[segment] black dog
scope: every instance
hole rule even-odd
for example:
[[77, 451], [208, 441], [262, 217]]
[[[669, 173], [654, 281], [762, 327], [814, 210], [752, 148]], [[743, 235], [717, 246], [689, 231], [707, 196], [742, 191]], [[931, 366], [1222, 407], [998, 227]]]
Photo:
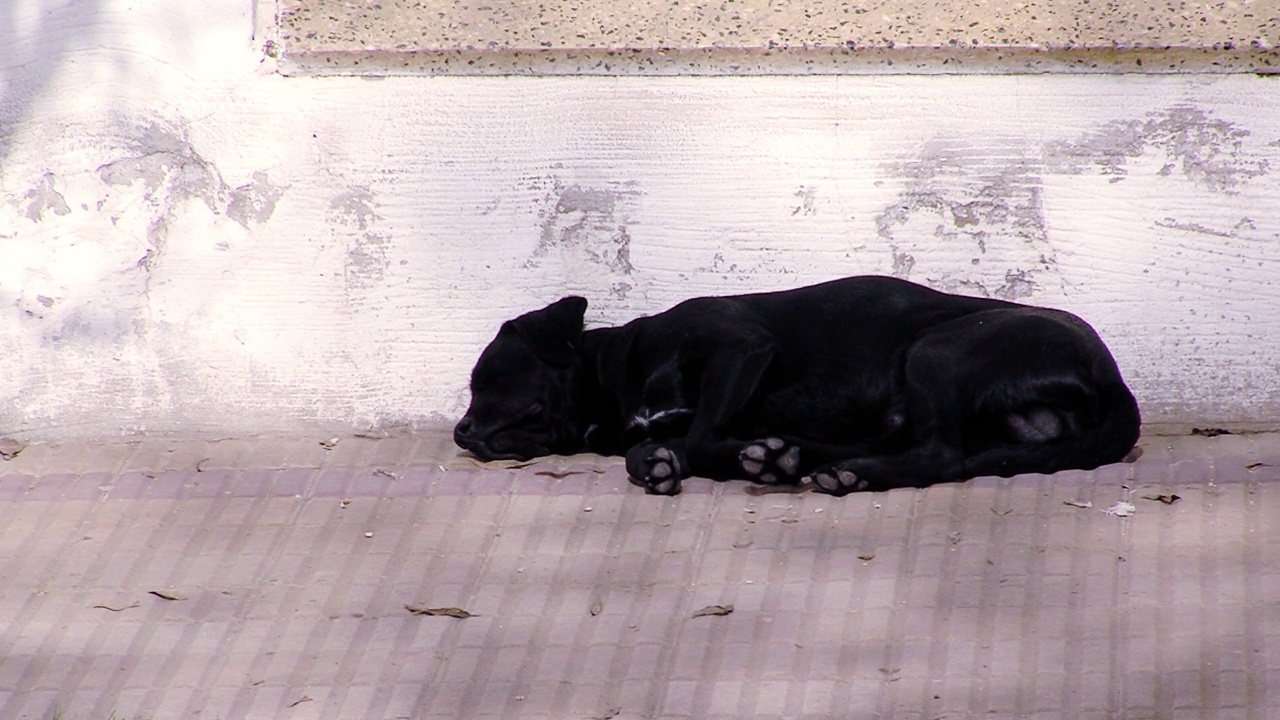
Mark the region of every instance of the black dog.
[[790, 291], [688, 300], [665, 312], [614, 328], [582, 330], [586, 299], [571, 296], [506, 323], [479, 359], [471, 378], [472, 405], [453, 431], [456, 443], [484, 460], [576, 453], [624, 454], [631, 479], [653, 494], [678, 494], [682, 478], [745, 479], [768, 484], [794, 484], [808, 476], [819, 490], [834, 494], [932, 484], [981, 476], [1087, 469], [1122, 460], [1139, 438], [1140, 412], [1107, 348], [1090, 326], [1072, 314], [997, 300], [950, 295], [890, 277], [855, 277]]

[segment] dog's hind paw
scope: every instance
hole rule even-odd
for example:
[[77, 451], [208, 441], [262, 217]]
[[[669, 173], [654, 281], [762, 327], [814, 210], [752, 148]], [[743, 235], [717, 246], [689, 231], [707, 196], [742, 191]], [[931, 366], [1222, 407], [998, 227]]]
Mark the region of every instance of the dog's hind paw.
[[643, 487], [648, 494], [665, 495], [677, 495], [681, 490], [681, 480], [688, 475], [688, 463], [679, 449], [656, 444], [647, 443], [633, 447], [627, 454], [626, 459], [627, 470], [633, 483]]
[[789, 444], [781, 438], [771, 437], [749, 443], [738, 453], [739, 465], [751, 480], [766, 485], [795, 484], [798, 480], [800, 466], [800, 450], [799, 446]]
[[836, 496], [842, 496], [852, 492], [860, 492], [872, 489], [872, 482], [851, 470], [837, 467], [829, 467], [814, 472], [809, 478], [818, 490]]

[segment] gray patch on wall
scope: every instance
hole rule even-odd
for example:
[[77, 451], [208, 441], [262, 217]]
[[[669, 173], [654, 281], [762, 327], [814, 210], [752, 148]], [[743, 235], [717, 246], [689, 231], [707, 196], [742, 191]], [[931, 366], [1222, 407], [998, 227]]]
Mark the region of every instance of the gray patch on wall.
[[241, 186], [231, 191], [226, 211], [227, 216], [247, 229], [250, 222], [261, 224], [269, 219], [283, 193], [283, 188], [274, 185], [269, 181], [266, 171], [253, 173], [252, 182]]
[[227, 216], [246, 227], [252, 222], [261, 223], [269, 219], [285, 189], [271, 183], [265, 171], [254, 172], [251, 182], [230, 190], [214, 164], [206, 159], [194, 148], [184, 127], [175, 129], [154, 123], [144, 129], [127, 147], [129, 154], [99, 167], [98, 174], [102, 181], [111, 187], [126, 187], [142, 181], [144, 201], [152, 208], [157, 218], [152, 226], [150, 239], [156, 244], [165, 229], [165, 219], [178, 202], [189, 199], [200, 199], [214, 214], [224, 210]]
[[1157, 227], [1220, 238], [1262, 239], [1256, 236], [1258, 229], [1257, 225], [1250, 217], [1244, 216], [1229, 228], [1214, 228], [1195, 222], [1182, 222], [1170, 216], [1154, 222]]
[[1251, 132], [1225, 120], [1213, 118], [1209, 112], [1189, 105], [1180, 105], [1147, 114], [1145, 119], [1111, 121], [1073, 141], [1050, 143], [1044, 148], [1047, 165], [1052, 172], [1079, 174], [1093, 168], [1102, 174], [1115, 176], [1111, 182], [1119, 182], [1127, 176], [1129, 162], [1150, 150], [1163, 152], [1166, 160], [1157, 174], [1164, 176], [1179, 172], [1189, 179], [1218, 192], [1229, 192], [1240, 183], [1267, 173], [1270, 169], [1268, 161], [1253, 154], [1244, 145]]
[[1055, 254], [1046, 230], [1040, 163], [1025, 157], [1016, 145], [1006, 148], [981, 148], [935, 143], [925, 148], [918, 157], [886, 168], [890, 174], [903, 178], [903, 187], [896, 202], [888, 206], [876, 217], [876, 227], [889, 252], [889, 271], [896, 277], [920, 281], [943, 290], [1014, 300], [1036, 294], [1045, 283], [1058, 282]]
[[816, 203], [817, 191], [817, 186], [800, 186], [798, 190], [793, 193], [794, 197], [799, 198], [800, 204], [793, 208], [791, 215], [794, 216], [802, 214], [806, 216], [817, 215]]
[[170, 204], [180, 199], [197, 198], [203, 200], [211, 211], [217, 212], [225, 186], [213, 165], [197, 152], [183, 132], [152, 124], [129, 146], [132, 154], [98, 167], [99, 177], [110, 186], [130, 186], [141, 179], [145, 189], [144, 200], [154, 204]]
[[[138, 192], [133, 186], [141, 184], [141, 204], [127, 203], [130, 212], [139, 212], [147, 222], [146, 239], [148, 246], [133, 264], [134, 272], [116, 279], [120, 286], [117, 291], [124, 297], [135, 284], [143, 297], [149, 292], [155, 268], [165, 254], [170, 220], [186, 200], [198, 200], [216, 214], [222, 205], [226, 187], [216, 168], [193, 147], [184, 127], [170, 128], [158, 122], [136, 129], [136, 134], [126, 142], [122, 156], [97, 168], [98, 177], [107, 186], [109, 194], [117, 189]], [[74, 335], [78, 326], [92, 327], [104, 325], [103, 311], [82, 309], [68, 313], [64, 330]], [[121, 318], [105, 323], [111, 327], [138, 320]], [[92, 320], [77, 322], [77, 314], [82, 312]], [[116, 314], [131, 313], [118, 306]]]
[[602, 188], [563, 184], [557, 177], [530, 179], [526, 184], [532, 189], [543, 189], [545, 193], [538, 211], [540, 227], [539, 241], [525, 267], [539, 267], [553, 257], [564, 263], [584, 262], [604, 269], [618, 277], [613, 286], [615, 295], [623, 298], [632, 286], [620, 279], [631, 275], [634, 269], [631, 260], [631, 236], [629, 232], [629, 202], [639, 194], [632, 183], [611, 183]]
[[387, 254], [390, 243], [390, 235], [375, 228], [381, 219], [376, 210], [376, 199], [368, 187], [354, 187], [334, 197], [329, 203], [328, 220], [332, 226], [346, 228], [340, 234], [347, 236], [347, 251], [344, 268], [346, 286], [349, 291], [366, 289], [381, 282], [389, 265]]
[[56, 177], [51, 173], [46, 172], [42, 178], [39, 184], [27, 192], [24, 198], [28, 202], [25, 213], [26, 217], [35, 222], [43, 221], [45, 211], [51, 211], [57, 215], [68, 215], [71, 210], [62, 194], [54, 188]]
[[117, 188], [130, 187], [141, 180], [143, 201], [151, 216], [147, 232], [148, 248], [135, 266], [148, 272], [155, 266], [165, 249], [169, 219], [181, 202], [190, 199], [200, 199], [214, 214], [219, 211], [227, 187], [214, 165], [197, 152], [190, 142], [184, 129], [173, 129], [154, 123], [145, 128], [127, 147], [129, 154], [98, 167], [98, 175], [106, 185]]
[[789, 266], [789, 261], [795, 261], [794, 253], [783, 249], [753, 247], [746, 251], [738, 252], [731, 241], [725, 251], [716, 251], [708, 263], [692, 267], [694, 272], [720, 275], [725, 280], [733, 278], [743, 282], [750, 282], [754, 276], [765, 275], [782, 275], [795, 274], [796, 271]]

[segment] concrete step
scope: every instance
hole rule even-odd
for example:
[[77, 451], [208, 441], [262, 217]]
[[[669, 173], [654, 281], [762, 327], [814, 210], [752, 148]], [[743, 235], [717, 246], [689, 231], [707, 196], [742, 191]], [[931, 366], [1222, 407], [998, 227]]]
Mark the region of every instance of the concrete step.
[[377, 3], [352, 3], [335, 0], [282, 0], [273, 54], [283, 53], [282, 69], [288, 74], [643, 74], [729, 74], [1055, 72], [1181, 73], [1190, 72], [1274, 72], [1280, 65], [1274, 46], [1280, 35], [1280, 14], [1271, 0], [1224, 3], [1098, 3], [1085, 0], [968, 3], [960, 0], [925, 3], [891, 0], [872, 2], [778, 2], [763, 0], [621, 3], [614, 0], [585, 0], [567, 3], [518, 3], [463, 0], [383, 0]]

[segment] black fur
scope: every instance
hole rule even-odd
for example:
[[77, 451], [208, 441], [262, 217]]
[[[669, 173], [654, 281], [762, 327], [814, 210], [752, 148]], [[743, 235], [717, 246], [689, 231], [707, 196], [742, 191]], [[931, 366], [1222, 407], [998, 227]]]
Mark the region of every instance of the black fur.
[[1139, 438], [1139, 410], [1107, 348], [1090, 326], [1072, 314], [997, 300], [950, 295], [890, 277], [856, 277], [778, 293], [690, 299], [662, 313], [613, 328], [582, 330], [586, 300], [573, 296], [505, 323], [472, 372], [472, 405], [455, 429], [455, 442], [484, 460], [582, 452], [624, 456], [632, 479], [654, 494], [675, 494], [689, 475], [790, 485], [809, 477], [818, 489], [834, 494], [932, 484], [981, 476], [1094, 468], [1123, 459]]

